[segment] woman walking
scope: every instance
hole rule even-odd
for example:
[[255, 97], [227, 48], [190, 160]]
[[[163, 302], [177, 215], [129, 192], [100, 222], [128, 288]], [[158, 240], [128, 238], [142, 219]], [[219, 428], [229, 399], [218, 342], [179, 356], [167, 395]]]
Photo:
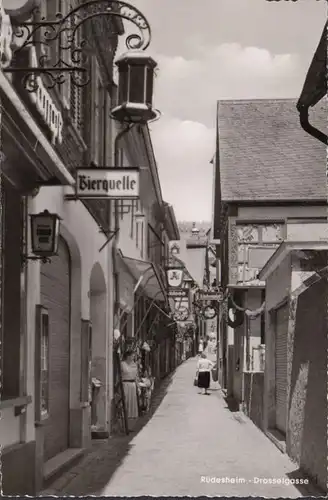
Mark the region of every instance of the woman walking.
[[202, 394], [209, 395], [208, 390], [210, 385], [211, 375], [210, 373], [214, 366], [214, 363], [208, 359], [206, 353], [202, 351], [201, 357], [198, 362], [197, 364], [198, 382], [198, 386], [200, 389], [204, 389], [204, 393]]
[[138, 370], [137, 366], [134, 361], [134, 352], [129, 350], [124, 353], [121, 364], [121, 369], [122, 377], [125, 399], [125, 403], [128, 421], [129, 430], [132, 431], [134, 428], [137, 419], [139, 415], [138, 402], [137, 392], [138, 374]]

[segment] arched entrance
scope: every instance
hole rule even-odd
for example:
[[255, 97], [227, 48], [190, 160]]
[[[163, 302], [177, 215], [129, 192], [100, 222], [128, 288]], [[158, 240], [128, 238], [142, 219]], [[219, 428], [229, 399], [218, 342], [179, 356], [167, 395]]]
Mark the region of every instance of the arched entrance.
[[48, 401], [49, 415], [44, 421], [44, 459], [48, 460], [69, 447], [69, 402], [70, 380], [70, 319], [71, 297], [71, 261], [68, 247], [64, 239], [60, 238], [59, 242], [58, 255], [52, 258], [50, 263], [41, 264], [40, 284], [41, 288], [41, 303], [48, 310], [49, 318], [49, 332], [48, 347], [43, 347], [48, 352], [43, 352], [41, 362], [48, 363]]
[[[102, 431], [107, 430], [108, 413], [107, 402], [107, 389], [108, 381], [107, 364], [108, 350], [106, 329], [107, 293], [107, 289], [103, 270], [98, 262], [93, 266], [90, 278], [90, 318], [92, 329], [92, 351], [91, 355], [92, 363], [91, 372], [93, 380], [93, 407], [91, 423], [93, 430], [97, 430]], [[100, 388], [94, 385], [100, 383]]]

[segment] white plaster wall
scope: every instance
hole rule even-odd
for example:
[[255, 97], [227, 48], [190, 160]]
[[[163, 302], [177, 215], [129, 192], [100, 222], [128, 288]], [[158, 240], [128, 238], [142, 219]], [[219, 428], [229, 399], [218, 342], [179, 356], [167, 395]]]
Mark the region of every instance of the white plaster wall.
[[[105, 344], [107, 351], [106, 369], [107, 373], [107, 389], [110, 393], [112, 382], [111, 357], [112, 341], [111, 337], [112, 327], [112, 308], [113, 286], [111, 262], [111, 244], [108, 244], [102, 252], [98, 251], [107, 239], [100, 231], [98, 225], [80, 201], [64, 201], [65, 187], [44, 187], [36, 197], [29, 200], [29, 213], [37, 213], [46, 209], [59, 215], [62, 219], [61, 223], [62, 233], [70, 248], [72, 260], [72, 312], [71, 345], [72, 351], [71, 368], [70, 409], [80, 409], [81, 355], [81, 319], [90, 319], [90, 303], [89, 292], [91, 271], [95, 263], [99, 263], [104, 274], [107, 290], [107, 296], [104, 306], [106, 310], [106, 337]], [[40, 303], [40, 263], [31, 261], [28, 265], [27, 306], [27, 334], [28, 338], [27, 363], [27, 379], [26, 392], [34, 398], [34, 347], [35, 325], [35, 305]], [[34, 413], [34, 403], [27, 406], [26, 423], [26, 437], [27, 441], [35, 439]]]
[[16, 444], [20, 442], [20, 418], [14, 416], [14, 408], [12, 407], [0, 409], [0, 446], [4, 448], [11, 445]]

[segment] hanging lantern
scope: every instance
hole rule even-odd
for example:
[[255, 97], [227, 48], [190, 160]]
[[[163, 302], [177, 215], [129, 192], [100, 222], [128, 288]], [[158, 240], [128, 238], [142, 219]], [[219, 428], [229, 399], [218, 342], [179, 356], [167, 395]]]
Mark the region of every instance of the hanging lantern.
[[30, 214], [31, 222], [31, 233], [32, 253], [42, 259], [56, 254], [58, 249], [60, 222], [60, 217], [56, 214], [52, 214], [46, 210], [38, 214]]
[[118, 68], [119, 77], [118, 88], [118, 102], [116, 107], [112, 111], [112, 115], [118, 120], [122, 122], [127, 121], [144, 123], [155, 118], [157, 114], [152, 105], [153, 93], [154, 70], [157, 65], [153, 58], [140, 51], [130, 51], [117, 59], [116, 64]]

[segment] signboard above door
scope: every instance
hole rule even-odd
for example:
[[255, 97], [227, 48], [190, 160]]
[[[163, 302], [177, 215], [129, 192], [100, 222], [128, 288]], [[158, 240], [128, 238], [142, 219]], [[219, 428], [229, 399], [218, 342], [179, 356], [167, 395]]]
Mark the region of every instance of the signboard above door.
[[138, 168], [98, 167], [100, 168], [80, 168], [76, 170], [77, 179], [76, 180], [76, 197], [82, 199], [138, 199], [140, 191], [140, 173]]

